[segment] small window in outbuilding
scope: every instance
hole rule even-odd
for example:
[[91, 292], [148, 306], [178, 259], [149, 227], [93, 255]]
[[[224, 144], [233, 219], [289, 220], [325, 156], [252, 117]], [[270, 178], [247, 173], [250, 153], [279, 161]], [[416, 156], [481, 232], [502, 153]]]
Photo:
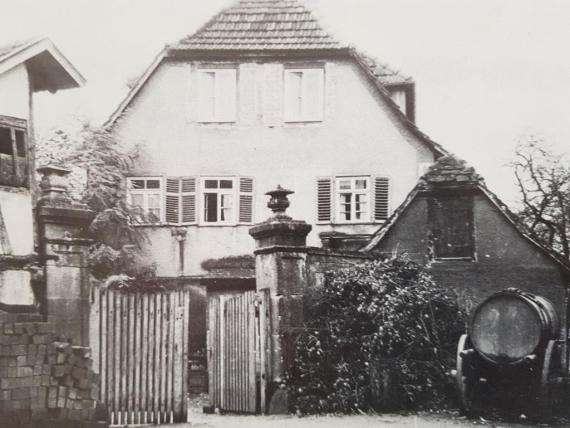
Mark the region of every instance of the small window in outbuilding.
[[471, 196], [448, 195], [450, 196], [441, 196], [430, 198], [429, 211], [430, 222], [432, 234], [434, 255], [436, 259], [471, 259], [474, 255], [473, 201]]

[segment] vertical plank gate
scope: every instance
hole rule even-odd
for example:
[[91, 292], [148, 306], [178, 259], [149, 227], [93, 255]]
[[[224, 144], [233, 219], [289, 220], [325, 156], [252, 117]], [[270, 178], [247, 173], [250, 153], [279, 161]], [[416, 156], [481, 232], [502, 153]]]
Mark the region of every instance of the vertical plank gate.
[[107, 405], [112, 418], [111, 423], [120, 425], [131, 424], [187, 422], [187, 375], [190, 292], [186, 290], [169, 290], [156, 292], [115, 290], [93, 287], [92, 292], [91, 319], [91, 341], [94, 358], [94, 369], [100, 376], [99, 398]]
[[212, 406], [226, 412], [247, 413], [266, 413], [266, 383], [269, 378], [270, 363], [269, 356], [269, 307], [269, 293], [249, 291], [240, 294], [215, 296], [209, 298], [208, 307], [208, 362], [210, 402]]

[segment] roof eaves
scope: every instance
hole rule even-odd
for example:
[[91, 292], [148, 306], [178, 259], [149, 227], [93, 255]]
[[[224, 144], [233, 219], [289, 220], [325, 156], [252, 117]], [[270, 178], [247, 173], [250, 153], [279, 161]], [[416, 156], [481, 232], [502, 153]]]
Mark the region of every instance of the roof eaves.
[[[351, 55], [354, 59], [361, 67], [369, 77], [381, 95], [393, 111], [396, 117], [410, 132], [421, 140], [431, 151], [440, 156], [448, 155], [450, 153], [443, 148], [440, 144], [434, 141], [428, 136], [425, 134], [405, 115], [394, 101], [388, 92], [385, 85], [376, 77], [370, 68], [366, 63], [364, 57], [355, 49], [350, 49]], [[409, 84], [413, 84], [413, 80], [407, 83]]]
[[103, 127], [107, 128], [112, 127], [125, 111], [147, 81], [157, 68], [164, 58], [169, 47], [164, 47], [154, 59], [144, 72], [139, 78], [135, 85], [132, 87], [123, 100], [110, 116], [108, 120], [104, 123]]
[[566, 260], [559, 254], [543, 245], [534, 239], [517, 223], [516, 219], [517, 217], [500, 198], [484, 185], [480, 184], [477, 186], [482, 192], [504, 216], [520, 235], [534, 246], [541, 251], [558, 264], [570, 275], [570, 262]]
[[419, 192], [420, 188], [418, 183], [408, 194], [403, 202], [374, 234], [371, 239], [369, 243], [364, 247], [357, 251], [361, 252], [370, 252], [378, 245], [391, 229], [411, 203], [416, 197]]
[[85, 84], [86, 80], [81, 74], [61, 52], [49, 38], [44, 37], [32, 39], [30, 41], [18, 46], [14, 49], [7, 52], [0, 59], [0, 74], [5, 72], [45, 51], [49, 52], [61, 67], [73, 80], [78, 88]]

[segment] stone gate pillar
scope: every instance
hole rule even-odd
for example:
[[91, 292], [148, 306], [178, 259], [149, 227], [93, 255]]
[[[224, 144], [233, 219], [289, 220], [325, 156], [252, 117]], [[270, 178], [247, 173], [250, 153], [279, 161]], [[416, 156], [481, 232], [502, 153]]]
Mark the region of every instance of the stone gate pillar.
[[252, 227], [249, 232], [256, 242], [256, 287], [258, 291], [269, 289], [271, 300], [271, 366], [269, 372], [269, 394], [270, 400], [269, 413], [286, 413], [288, 405], [286, 393], [278, 387], [284, 374], [291, 364], [294, 356], [294, 334], [303, 323], [303, 299], [306, 283], [306, 257], [307, 253], [306, 238], [312, 227], [304, 221], [297, 221], [286, 215], [285, 211], [290, 204], [287, 196], [293, 192], [277, 186], [278, 189], [265, 193], [271, 197], [268, 206], [274, 213], [268, 220]]
[[70, 171], [62, 167], [50, 165], [36, 170], [43, 176], [40, 183], [41, 193], [37, 206], [40, 255], [46, 260], [45, 267], [47, 315], [49, 321], [55, 325], [56, 331], [63, 336], [72, 339], [74, 345], [89, 346], [89, 275], [87, 261], [87, 252], [91, 241], [83, 238], [85, 229], [91, 221], [94, 214], [84, 205], [72, 200], [67, 193], [68, 181], [67, 177]]

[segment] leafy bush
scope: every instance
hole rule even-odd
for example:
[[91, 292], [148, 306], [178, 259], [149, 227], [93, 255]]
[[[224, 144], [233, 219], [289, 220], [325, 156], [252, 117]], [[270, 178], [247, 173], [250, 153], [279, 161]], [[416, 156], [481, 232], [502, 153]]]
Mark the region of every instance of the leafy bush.
[[299, 413], [349, 413], [361, 411], [412, 408], [417, 408], [443, 401], [448, 383], [447, 372], [455, 357], [454, 352], [457, 339], [464, 328], [464, 318], [454, 297], [446, 290], [439, 288], [421, 266], [408, 260], [400, 258], [388, 262], [376, 261], [341, 270], [327, 277], [324, 287], [316, 291], [306, 313], [310, 315], [305, 328], [297, 337], [295, 363], [285, 379], [285, 386], [289, 391], [293, 410]]
[[103, 279], [110, 275], [125, 274], [143, 279], [152, 276], [154, 266], [149, 266], [140, 254], [146, 238], [140, 228], [135, 227], [141, 217], [133, 208], [127, 205], [126, 196], [125, 176], [133, 166], [138, 157], [138, 147], [124, 152], [109, 129], [95, 126], [87, 122], [81, 122], [79, 129], [70, 132], [56, 130], [38, 139], [37, 150], [37, 164], [42, 165], [52, 163], [64, 165], [71, 168], [69, 192], [71, 197], [85, 204], [96, 213], [88, 229], [89, 237], [94, 240], [94, 244], [90, 250], [89, 261], [91, 272], [97, 279]]

